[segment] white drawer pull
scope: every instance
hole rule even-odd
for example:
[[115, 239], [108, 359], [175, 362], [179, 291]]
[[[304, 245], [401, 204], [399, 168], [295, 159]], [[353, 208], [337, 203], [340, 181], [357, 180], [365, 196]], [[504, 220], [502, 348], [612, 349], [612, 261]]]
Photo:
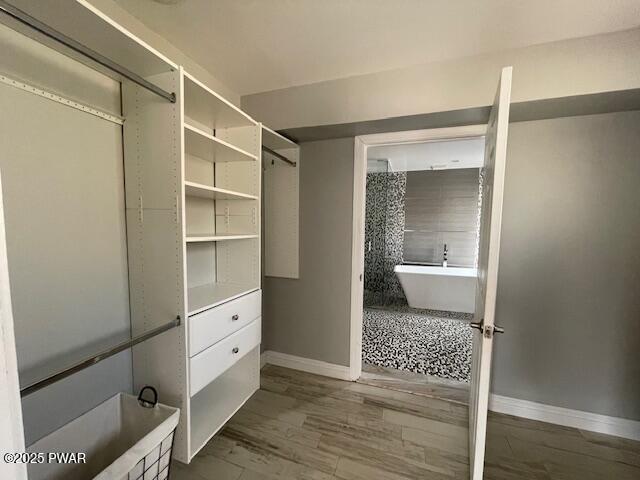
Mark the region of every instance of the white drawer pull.
[[234, 314], [232, 317], [232, 321], [237, 321], [239, 319], [239, 315], [238, 314]]
[[239, 352], [239, 348], [238, 347], [234, 347], [232, 351], [232, 353], [237, 354]]

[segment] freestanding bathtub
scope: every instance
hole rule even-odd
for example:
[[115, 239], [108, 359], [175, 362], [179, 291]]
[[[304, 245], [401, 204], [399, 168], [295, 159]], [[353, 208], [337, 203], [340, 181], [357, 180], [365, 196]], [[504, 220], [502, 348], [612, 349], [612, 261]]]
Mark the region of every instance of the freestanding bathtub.
[[397, 265], [394, 269], [406, 296], [410, 307], [417, 308], [469, 313], [473, 313], [475, 308], [475, 297], [477, 269], [473, 268], [409, 265]]

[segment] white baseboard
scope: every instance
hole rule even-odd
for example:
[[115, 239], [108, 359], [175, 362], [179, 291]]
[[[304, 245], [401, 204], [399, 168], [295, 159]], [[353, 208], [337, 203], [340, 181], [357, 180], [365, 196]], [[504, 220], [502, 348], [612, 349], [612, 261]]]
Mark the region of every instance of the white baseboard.
[[260, 369], [262, 369], [267, 363], [268, 355], [269, 351], [265, 351], [260, 354]]
[[261, 367], [266, 364], [270, 364], [302, 371], [315, 374], [343, 380], [350, 380], [350, 370], [348, 366], [344, 366], [307, 358], [291, 355], [273, 351], [264, 351], [261, 356]]
[[489, 403], [489, 409], [496, 412], [581, 429], [640, 441], [640, 421], [636, 421], [558, 407], [492, 394]]

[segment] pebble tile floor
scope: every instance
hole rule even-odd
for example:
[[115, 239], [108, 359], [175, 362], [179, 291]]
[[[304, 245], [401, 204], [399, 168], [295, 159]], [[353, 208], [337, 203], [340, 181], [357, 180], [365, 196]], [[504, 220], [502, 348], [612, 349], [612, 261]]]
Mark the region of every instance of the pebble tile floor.
[[[411, 372], [431, 375], [450, 380], [469, 382], [472, 346], [472, 331], [468, 323], [468, 316], [446, 312], [429, 312], [399, 307], [392, 308], [365, 308], [363, 318], [363, 363]], [[446, 314], [453, 318], [443, 318]]]

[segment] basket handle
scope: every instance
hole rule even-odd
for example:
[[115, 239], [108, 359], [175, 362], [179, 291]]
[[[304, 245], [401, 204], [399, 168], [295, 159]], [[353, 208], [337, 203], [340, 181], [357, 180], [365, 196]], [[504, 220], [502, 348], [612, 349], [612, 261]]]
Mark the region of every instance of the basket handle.
[[[151, 408], [155, 407], [158, 402], [158, 395], [157, 391], [154, 387], [150, 386], [144, 386], [140, 391], [138, 397], [138, 401], [140, 405], [146, 408]], [[153, 401], [145, 399], [143, 395], [146, 390], [150, 390], [153, 395]]]

